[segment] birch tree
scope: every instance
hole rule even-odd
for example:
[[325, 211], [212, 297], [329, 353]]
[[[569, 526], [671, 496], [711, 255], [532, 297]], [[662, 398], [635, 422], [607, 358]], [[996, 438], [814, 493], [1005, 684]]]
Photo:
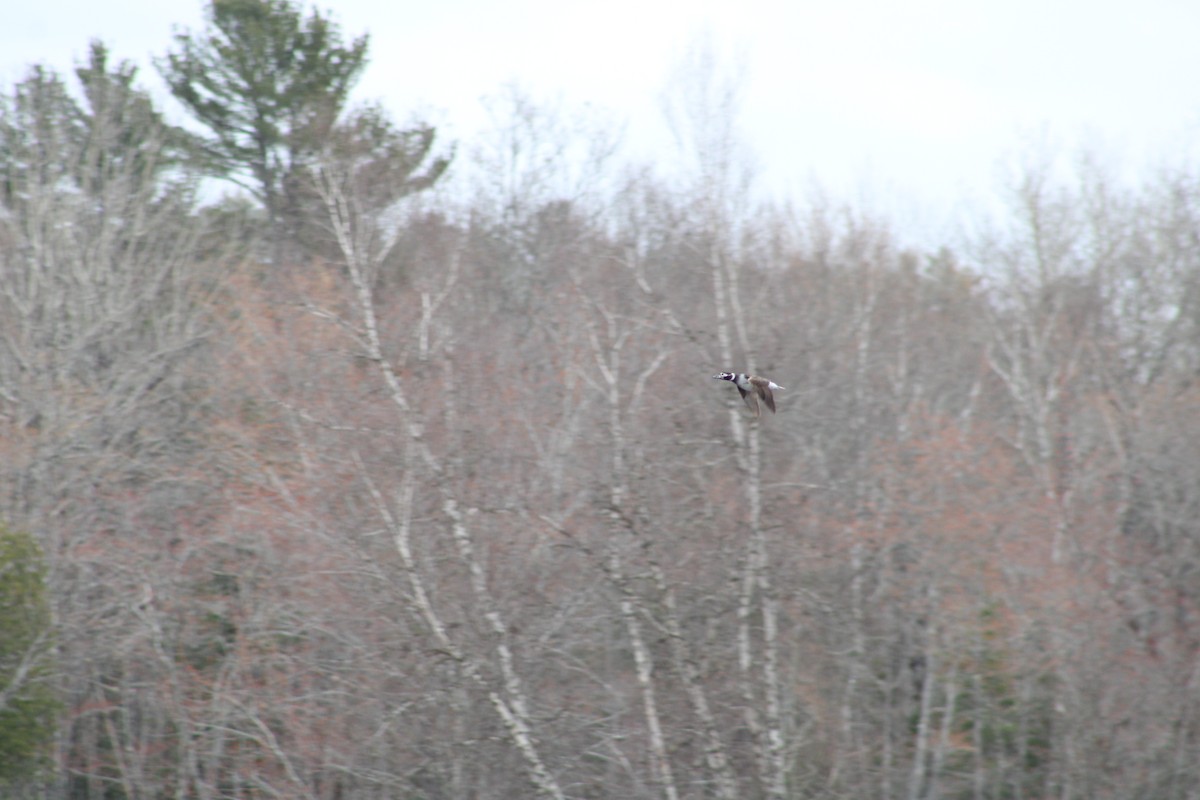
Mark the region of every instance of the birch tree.
[[[395, 497], [386, 497], [371, 474], [363, 473], [378, 513], [393, 537], [415, 608], [439, 648], [457, 665], [465, 679], [483, 693], [501, 721], [509, 741], [523, 759], [530, 783], [539, 794], [555, 799], [566, 795], [545, 760], [536, 733], [529, 696], [515, 662], [508, 624], [490, 589], [471, 524], [477, 511], [457, 491], [460, 466], [454, 458], [436, 452], [418, 407], [410, 399], [411, 392], [383, 344], [373, 291], [374, 279], [394, 239], [377, 236], [384, 222], [364, 212], [359, 198], [353, 191], [353, 167], [328, 161], [316, 169], [315, 175], [349, 280], [354, 318], [336, 320], [353, 336], [364, 357], [372, 364], [393, 406], [396, 421], [404, 435], [403, 480]], [[487, 645], [481, 653], [456, 641], [436, 605], [438, 601], [414, 555], [412, 515], [414, 480], [436, 487], [441, 519], [467, 572], [473, 608], [487, 632]], [[422, 325], [436, 324], [435, 314], [455, 289], [457, 271], [453, 263], [439, 287], [422, 294]], [[449, 399], [456, 393], [453, 353], [456, 345], [451, 331], [441, 327], [442, 390]]]
[[[733, 203], [747, 195], [749, 173], [739, 156], [742, 148], [735, 129], [739, 100], [738, 81], [722, 74], [711, 44], [696, 46], [680, 66], [680, 81], [665, 94], [665, 110], [684, 152], [694, 159], [695, 256], [711, 274], [717, 352], [727, 370], [756, 374], [758, 346], [750, 337], [753, 309], [743, 302], [740, 285], [743, 253], [738, 251], [746, 229], [744, 216]], [[768, 568], [768, 547], [762, 514], [762, 457], [758, 419], [748, 424], [738, 406], [731, 403], [728, 417], [736, 467], [742, 478], [745, 495], [743, 525], [748, 532], [747, 547], [743, 554], [738, 603], [738, 667], [745, 725], [756, 741], [757, 771], [767, 797], [785, 797], [789, 767], [782, 718], [782, 689], [779, 676], [778, 601]]]

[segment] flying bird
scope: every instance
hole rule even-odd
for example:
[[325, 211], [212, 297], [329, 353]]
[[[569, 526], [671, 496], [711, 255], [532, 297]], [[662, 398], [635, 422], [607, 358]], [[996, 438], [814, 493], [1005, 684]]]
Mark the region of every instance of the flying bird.
[[773, 414], [776, 410], [772, 390], [784, 390], [785, 388], [764, 377], [754, 376], [741, 373], [722, 372], [711, 377], [718, 379], [733, 382], [747, 406], [754, 412], [756, 417], [760, 417], [760, 399]]

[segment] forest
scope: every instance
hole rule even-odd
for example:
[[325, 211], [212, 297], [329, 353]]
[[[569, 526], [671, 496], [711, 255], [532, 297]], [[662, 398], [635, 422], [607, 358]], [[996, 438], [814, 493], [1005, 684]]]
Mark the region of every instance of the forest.
[[[444, 142], [432, 126], [348, 100], [373, 42], [290, 0], [211, 0], [203, 30], [180, 30], [153, 65], [182, 111], [177, 119], [144, 86], [144, 74], [97, 41], [71, 76], [37, 64], [0, 93], [0, 796], [33, 800], [697, 799], [1196, 800], [1200, 785], [1200, 171], [1186, 163], [1120, 181], [1095, 157], [1030, 158], [1002, 189], [1005, 211], [941, 246], [914, 246], [888, 221], [846, 204], [752, 204], [734, 116], [736, 87], [697, 57], [668, 109], [690, 170], [674, 174], [619, 158], [612, 130], [512, 90], [496, 101], [495, 128], [478, 142]], [[718, 371], [764, 374], [779, 384], [778, 413], [754, 417]]]

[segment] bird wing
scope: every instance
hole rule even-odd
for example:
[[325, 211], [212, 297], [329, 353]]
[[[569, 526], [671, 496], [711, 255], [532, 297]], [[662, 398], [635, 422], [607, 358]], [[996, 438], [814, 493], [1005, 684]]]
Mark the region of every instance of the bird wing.
[[760, 385], [756, 384], [756, 389], [759, 396], [760, 396], [772, 413], [775, 413], [776, 409], [771, 389], [767, 386]]
[[750, 392], [735, 384], [735, 385], [746, 404], [758, 417], [760, 413], [758, 401], [755, 393]]

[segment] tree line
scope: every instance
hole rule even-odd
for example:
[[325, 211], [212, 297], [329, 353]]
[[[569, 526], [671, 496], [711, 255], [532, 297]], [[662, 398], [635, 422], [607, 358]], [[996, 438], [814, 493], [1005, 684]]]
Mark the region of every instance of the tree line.
[[[732, 112], [736, 91], [701, 57], [672, 92], [672, 122], [693, 170], [673, 177], [617, 160], [610, 132], [510, 92], [493, 106], [495, 129], [456, 150], [426, 124], [397, 125], [379, 105], [350, 106], [349, 91], [366, 64], [368, 37], [346, 39], [330, 16], [283, 0], [213, 0], [202, 32], [181, 31], [156, 66], [202, 133], [173, 123], [137, 83], [137, 69], [96, 42], [71, 81], [36, 64], [0, 101], [0, 776], [6, 796], [26, 798], [706, 798], [1200, 798], [1200, 438], [1192, 434], [1200, 391], [1200, 180], [1185, 164], [1128, 186], [1085, 159], [1067, 172], [1031, 166], [1006, 185], [1008, 215], [937, 249], [906, 247], [888, 222], [837, 204], [749, 207]], [[765, 373], [783, 385], [777, 415], [756, 421], [714, 371]], [[242, 190], [216, 202], [202, 188], [212, 179]], [[452, 169], [468, 176], [456, 194], [441, 190]]]

